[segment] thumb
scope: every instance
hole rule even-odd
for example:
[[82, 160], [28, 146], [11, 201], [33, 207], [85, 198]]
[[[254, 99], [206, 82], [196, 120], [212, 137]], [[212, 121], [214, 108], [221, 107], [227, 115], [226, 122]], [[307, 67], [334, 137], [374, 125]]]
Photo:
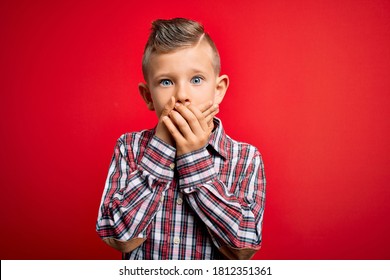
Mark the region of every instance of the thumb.
[[168, 116], [170, 112], [174, 109], [175, 105], [175, 98], [172, 96], [168, 102], [164, 107], [164, 108], [161, 113], [160, 119], [161, 119], [165, 116]]

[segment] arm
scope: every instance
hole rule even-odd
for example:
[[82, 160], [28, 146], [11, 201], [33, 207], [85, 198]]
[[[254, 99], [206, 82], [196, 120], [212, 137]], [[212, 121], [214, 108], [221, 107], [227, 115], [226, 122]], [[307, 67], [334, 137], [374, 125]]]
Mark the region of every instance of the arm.
[[129, 252], [133, 250], [144, 242], [146, 238], [146, 229], [154, 217], [159, 207], [161, 195], [168, 187], [173, 178], [174, 173], [170, 166], [173, 163], [175, 155], [175, 149], [165, 143], [156, 137], [153, 137], [147, 145], [138, 165], [134, 158], [133, 151], [130, 145], [140, 140], [133, 137], [129, 138], [130, 135], [125, 135], [119, 139], [115, 148], [103, 194], [97, 222], [96, 229], [100, 237], [109, 245], [123, 252]]
[[181, 191], [186, 194], [189, 203], [208, 228], [215, 244], [226, 257], [236, 259], [250, 259], [256, 251], [260, 249], [261, 241], [261, 233], [265, 195], [265, 180], [262, 160], [258, 151], [247, 146], [248, 150], [244, 158], [245, 164], [238, 166], [234, 172], [236, 178], [227, 185], [219, 179], [214, 169], [213, 161], [206, 148], [211, 131], [207, 121], [197, 108], [191, 106], [176, 106], [176, 112], [172, 111], [169, 116], [163, 119], [165, 124], [175, 141], [177, 150], [177, 162]]
[[248, 159], [246, 164], [237, 166], [235, 169], [237, 176], [232, 184], [228, 186], [219, 179], [214, 169], [212, 160], [207, 150], [204, 148], [178, 158], [177, 165], [180, 181], [180, 185], [181, 191], [187, 195], [187, 200], [191, 206], [208, 228], [215, 244], [224, 255], [230, 259], [250, 259], [256, 251], [260, 249], [264, 206], [265, 198], [265, 181], [263, 165], [261, 157], [257, 150], [252, 148], [248, 153]]

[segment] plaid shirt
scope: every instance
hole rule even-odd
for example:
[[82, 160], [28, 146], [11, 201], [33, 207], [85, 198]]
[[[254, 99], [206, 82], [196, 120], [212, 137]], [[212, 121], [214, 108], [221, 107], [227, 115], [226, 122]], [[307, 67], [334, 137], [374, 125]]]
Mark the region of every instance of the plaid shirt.
[[96, 226], [99, 235], [104, 241], [113, 240], [123, 243], [140, 240], [139, 244], [125, 257], [129, 259], [218, 259], [225, 258], [224, 247], [235, 251], [243, 249], [254, 251], [249, 258], [260, 248], [265, 197], [265, 179], [262, 158], [258, 150], [251, 145], [234, 141], [226, 135], [219, 119], [214, 118], [215, 130], [211, 135], [208, 146], [176, 158], [175, 149], [154, 136], [155, 130], [145, 130], [140, 132], [124, 134], [118, 139], [110, 166]]

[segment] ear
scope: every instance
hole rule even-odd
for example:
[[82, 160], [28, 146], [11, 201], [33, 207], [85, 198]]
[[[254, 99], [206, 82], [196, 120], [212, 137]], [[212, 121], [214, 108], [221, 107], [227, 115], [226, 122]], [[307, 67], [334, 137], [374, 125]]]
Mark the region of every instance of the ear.
[[226, 75], [222, 75], [218, 77], [216, 83], [215, 104], [219, 105], [222, 101], [228, 88], [229, 84], [229, 77]]
[[149, 110], [153, 111], [155, 110], [152, 98], [151, 99], [151, 94], [149, 89], [146, 83], [140, 83], [139, 82], [138, 87], [140, 94], [145, 102]]

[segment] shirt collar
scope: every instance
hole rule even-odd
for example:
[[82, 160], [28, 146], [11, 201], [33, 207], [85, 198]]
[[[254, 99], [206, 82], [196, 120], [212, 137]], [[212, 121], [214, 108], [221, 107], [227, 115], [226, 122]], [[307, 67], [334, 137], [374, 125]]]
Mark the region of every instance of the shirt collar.
[[230, 155], [231, 139], [226, 135], [224, 130], [222, 124], [221, 120], [215, 117], [214, 118], [213, 120], [214, 124], [214, 129], [212, 133], [211, 134], [209, 141], [209, 146], [211, 146], [213, 150], [223, 157], [224, 159], [228, 159], [229, 155]]

